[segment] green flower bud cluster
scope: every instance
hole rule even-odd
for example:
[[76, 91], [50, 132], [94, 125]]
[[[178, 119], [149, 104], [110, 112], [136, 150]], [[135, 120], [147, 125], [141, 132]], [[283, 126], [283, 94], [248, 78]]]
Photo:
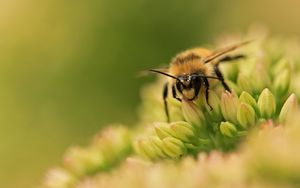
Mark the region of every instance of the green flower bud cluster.
[[258, 128], [261, 123], [270, 119], [276, 123], [284, 123], [288, 115], [298, 112], [298, 104], [295, 94], [291, 94], [285, 102], [283, 106], [280, 110], [276, 110], [277, 105], [275, 97], [269, 89], [265, 88], [259, 95], [257, 100], [244, 90], [239, 96], [234, 92], [223, 91], [220, 98], [211, 90], [210, 98], [214, 111], [209, 110], [205, 111], [206, 108], [209, 108], [207, 104], [202, 108], [190, 101], [182, 101], [182, 113], [185, 121], [181, 121], [169, 123], [159, 122], [161, 123], [154, 123], [153, 128], [156, 134], [139, 139], [135, 144], [135, 151], [140, 155], [151, 160], [170, 158], [178, 158], [186, 154], [196, 154], [200, 151], [207, 151], [216, 149], [225, 150], [234, 148], [242, 137], [246, 135], [248, 131], [254, 128]]
[[114, 127], [112, 126], [104, 130], [100, 134], [95, 136], [91, 144], [87, 147], [78, 147], [78, 146], [70, 148], [65, 154], [62, 166], [49, 171], [46, 176], [46, 180], [45, 181], [46, 187], [52, 188], [57, 187], [69, 187], [73, 185], [83, 177], [91, 175], [96, 173], [100, 171], [105, 171], [110, 169], [116, 165], [130, 154], [132, 149], [131, 146], [131, 137], [128, 129], [122, 126], [118, 126]]
[[[249, 139], [240, 150], [239, 152], [226, 154], [219, 152], [201, 153], [195, 157], [185, 157], [178, 161], [161, 161], [154, 164], [146, 162], [136, 157], [130, 157], [117, 169], [109, 173], [99, 173], [97, 176], [87, 177], [77, 184], [76, 188], [96, 188], [100, 187], [111, 188], [122, 188], [159, 187], [262, 187], [295, 188], [299, 187], [300, 173], [300, 152], [299, 148], [300, 136], [300, 127], [297, 122], [284, 128], [281, 126], [274, 128], [260, 130], [260, 134], [251, 134]], [[296, 119], [299, 121], [299, 115]]]
[[189, 149], [193, 144], [197, 143], [197, 135], [196, 131], [194, 127], [188, 123], [183, 121], [177, 121], [179, 122], [167, 123], [154, 123], [154, 127], [156, 135], [148, 136], [144, 138], [138, 139], [135, 143], [135, 149], [138, 154], [146, 158], [153, 160], [164, 158], [178, 158], [186, 154]]
[[[236, 62], [221, 64], [221, 69], [225, 76], [225, 80], [232, 91], [225, 91], [221, 84], [217, 84], [209, 90], [208, 102], [202, 92], [196, 101], [192, 101], [182, 100], [181, 103], [171, 97], [168, 98], [170, 111], [171, 123], [162, 123], [165, 121], [163, 109], [163, 103], [160, 96], [154, 103], [161, 104], [160, 109], [161, 117], [153, 121], [161, 121], [153, 126], [154, 133], [138, 140], [135, 145], [135, 151], [142, 156], [154, 160], [168, 158], [177, 158], [188, 153], [194, 155], [201, 151], [219, 150], [226, 151], [234, 149], [252, 129], [259, 129], [264, 122], [271, 121], [274, 126], [282, 124], [294, 113], [298, 112], [298, 100], [300, 96], [297, 92], [293, 93], [295, 86], [292, 81], [298, 75], [300, 75], [300, 67], [295, 58], [300, 59], [300, 56], [291, 58], [278, 56], [272, 56], [267, 53], [273, 53], [269, 48], [267, 41], [250, 44], [244, 48], [244, 52], [248, 58]], [[184, 131], [173, 131], [172, 125], [183, 124], [185, 122], [193, 139], [188, 140], [178, 134], [188, 134]], [[173, 138], [174, 154], [170, 153], [163, 143], [165, 138]], [[161, 144], [150, 147], [147, 143], [151, 143], [152, 136], [160, 140]], [[157, 85], [161, 86], [163, 82], [159, 81]], [[157, 111], [156, 107], [153, 111]]]
[[285, 102], [280, 110], [276, 111], [276, 100], [274, 96], [271, 91], [266, 87], [259, 96], [257, 101], [247, 92], [243, 91], [239, 98], [233, 93], [223, 92], [221, 100], [221, 107], [223, 116], [226, 122], [221, 122], [220, 129], [222, 134], [228, 137], [233, 137], [240, 136], [245, 131], [252, 127], [254, 127], [258, 125], [266, 120], [270, 119], [275, 122], [282, 123], [286, 120], [288, 115], [298, 112], [298, 103], [295, 94], [291, 94]]

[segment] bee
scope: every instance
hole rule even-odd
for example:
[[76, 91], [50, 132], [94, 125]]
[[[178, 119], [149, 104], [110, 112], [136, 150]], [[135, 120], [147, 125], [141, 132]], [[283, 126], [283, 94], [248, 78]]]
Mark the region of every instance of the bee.
[[226, 47], [215, 51], [211, 51], [205, 48], [197, 48], [189, 49], [180, 53], [173, 58], [168, 68], [164, 69], [150, 69], [149, 72], [157, 73], [169, 77], [169, 81], [164, 85], [163, 92], [163, 98], [166, 116], [168, 123], [170, 120], [167, 99], [170, 86], [171, 88], [172, 96], [176, 99], [181, 102], [182, 100], [193, 101], [198, 98], [201, 92], [199, 91], [203, 91], [207, 105], [208, 105], [212, 111], [213, 109], [209, 103], [209, 94], [210, 84], [212, 80], [216, 80], [220, 82], [225, 90], [231, 92], [229, 87], [224, 80], [223, 75], [219, 68], [219, 64], [223, 62], [233, 61], [240, 59], [245, 58], [245, 56], [241, 54], [237, 55], [228, 55], [228, 53], [240, 47], [249, 43], [251, 41], [246, 41], [241, 43]]

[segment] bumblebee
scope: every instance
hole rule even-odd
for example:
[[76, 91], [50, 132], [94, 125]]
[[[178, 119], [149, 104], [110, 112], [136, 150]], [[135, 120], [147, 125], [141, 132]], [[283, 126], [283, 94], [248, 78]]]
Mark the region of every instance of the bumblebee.
[[197, 48], [189, 49], [180, 53], [173, 58], [168, 68], [162, 70], [158, 69], [150, 69], [149, 71], [156, 73], [161, 74], [170, 78], [168, 82], [164, 85], [163, 94], [163, 98], [165, 110], [168, 122], [170, 121], [167, 100], [170, 85], [171, 87], [172, 96], [179, 101], [185, 100], [192, 101], [198, 98], [202, 90], [207, 104], [212, 111], [213, 109], [209, 103], [209, 94], [210, 84], [212, 80], [216, 80], [220, 81], [225, 90], [231, 91], [229, 87], [224, 80], [223, 75], [219, 68], [219, 63], [226, 62], [240, 59], [246, 57], [242, 54], [236, 55], [228, 55], [228, 53], [240, 47], [249, 43], [251, 41], [247, 41], [241, 43], [230, 46], [224, 48], [219, 50], [213, 51], [203, 48]]

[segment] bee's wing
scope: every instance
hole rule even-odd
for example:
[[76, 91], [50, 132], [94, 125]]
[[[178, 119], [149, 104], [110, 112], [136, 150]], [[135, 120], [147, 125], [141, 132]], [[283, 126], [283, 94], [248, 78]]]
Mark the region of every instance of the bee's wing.
[[217, 58], [234, 50], [251, 42], [253, 41], [251, 40], [247, 40], [249, 41], [242, 42], [238, 44], [232, 45], [216, 51], [214, 52], [210, 55], [206, 57], [203, 61], [205, 63], [211, 62], [213, 60]]

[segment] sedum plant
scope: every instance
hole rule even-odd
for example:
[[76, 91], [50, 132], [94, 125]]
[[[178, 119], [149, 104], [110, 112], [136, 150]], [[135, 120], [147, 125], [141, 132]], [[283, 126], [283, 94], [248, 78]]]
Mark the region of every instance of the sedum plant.
[[203, 94], [195, 101], [184, 101], [180, 102], [170, 97], [168, 99], [171, 122], [166, 122], [161, 92], [165, 80], [159, 79], [154, 83], [143, 88], [141, 92], [142, 103], [139, 109], [140, 119], [135, 127], [127, 128], [123, 125], [111, 126], [95, 137], [91, 144], [85, 147], [73, 147], [66, 152], [62, 165], [48, 171], [41, 187], [53, 188], [74, 187], [83, 188], [106, 187], [268, 187], [296, 187], [300, 185], [300, 124], [300, 114], [298, 104], [300, 96], [300, 44], [292, 40], [269, 37], [263, 34], [248, 34], [244, 38], [255, 37], [261, 38], [241, 50], [247, 57], [246, 59], [221, 65], [221, 69], [232, 92], [225, 91], [219, 83], [209, 91], [209, 102], [213, 110], [206, 104]]

